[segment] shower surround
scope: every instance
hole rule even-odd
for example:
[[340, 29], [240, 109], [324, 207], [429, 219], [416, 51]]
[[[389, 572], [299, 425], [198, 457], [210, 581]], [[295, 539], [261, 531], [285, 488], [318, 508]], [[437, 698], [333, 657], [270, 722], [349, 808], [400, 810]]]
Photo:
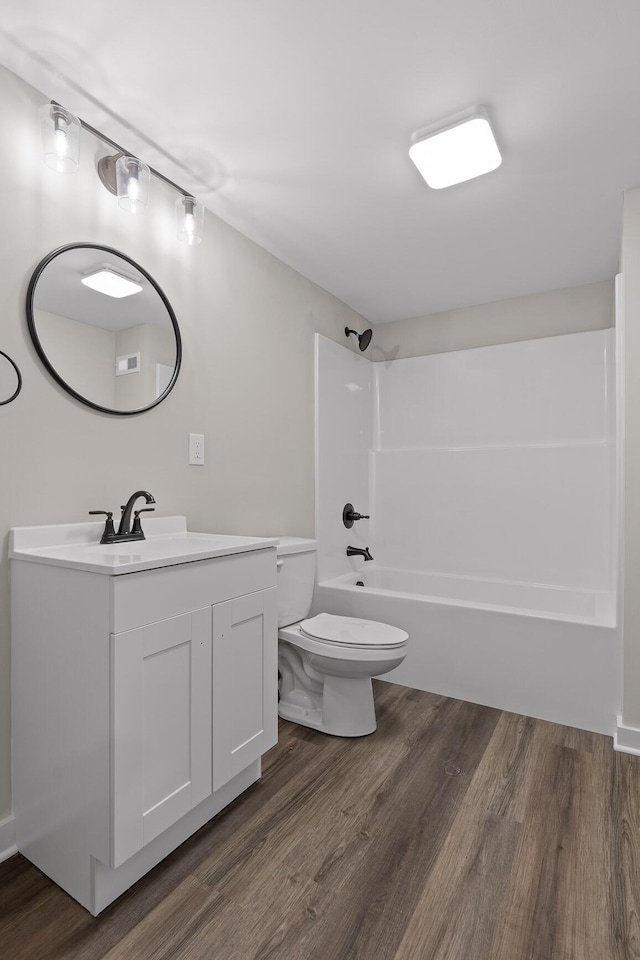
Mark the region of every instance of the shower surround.
[[[410, 633], [410, 650], [404, 663], [388, 678], [407, 685], [612, 735], [619, 702], [620, 643], [615, 621], [616, 565], [614, 331], [606, 330], [412, 358], [374, 363], [322, 337], [316, 337], [316, 496], [318, 551], [317, 609], [390, 622]], [[342, 523], [342, 509], [347, 502], [371, 517], [346, 530]], [[346, 557], [346, 546], [370, 547], [374, 563]]]

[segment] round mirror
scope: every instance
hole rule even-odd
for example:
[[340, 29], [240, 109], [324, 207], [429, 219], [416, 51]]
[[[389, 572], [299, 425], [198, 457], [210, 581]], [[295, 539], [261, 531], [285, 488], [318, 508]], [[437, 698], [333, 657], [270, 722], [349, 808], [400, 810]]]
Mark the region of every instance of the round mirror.
[[40, 262], [30, 281], [27, 297], [27, 315], [29, 330], [36, 349], [45, 366], [60, 385], [77, 399], [97, 410], [118, 415], [137, 414], [152, 408], [164, 399], [175, 384], [181, 363], [181, 339], [175, 315], [165, 295], [152, 277], [129, 257], [110, 248], [88, 243], [66, 245], [53, 251]]
[[18, 367], [12, 359], [4, 352], [0, 350], [0, 406], [12, 402], [19, 394], [22, 387], [22, 377]]

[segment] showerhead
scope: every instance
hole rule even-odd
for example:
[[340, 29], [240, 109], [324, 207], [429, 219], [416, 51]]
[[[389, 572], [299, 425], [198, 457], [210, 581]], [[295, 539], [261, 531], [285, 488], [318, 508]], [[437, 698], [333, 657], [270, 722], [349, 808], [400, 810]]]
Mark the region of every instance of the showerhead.
[[360, 333], [345, 326], [345, 335], [347, 339], [350, 334], [354, 334], [357, 338], [359, 342], [359, 347], [360, 351], [365, 351], [371, 342], [372, 334], [372, 329], [368, 328], [360, 334]]

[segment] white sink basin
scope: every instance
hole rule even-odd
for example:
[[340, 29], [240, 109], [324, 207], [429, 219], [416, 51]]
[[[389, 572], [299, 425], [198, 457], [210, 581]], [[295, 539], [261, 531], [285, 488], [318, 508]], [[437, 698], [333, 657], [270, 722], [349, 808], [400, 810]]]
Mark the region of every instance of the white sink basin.
[[51, 564], [111, 575], [117, 575], [233, 554], [275, 546], [279, 542], [275, 539], [187, 532], [185, 517], [147, 519], [144, 524], [146, 539], [104, 545], [99, 543], [104, 523], [86, 523], [15, 528], [10, 531], [9, 555], [12, 559]]

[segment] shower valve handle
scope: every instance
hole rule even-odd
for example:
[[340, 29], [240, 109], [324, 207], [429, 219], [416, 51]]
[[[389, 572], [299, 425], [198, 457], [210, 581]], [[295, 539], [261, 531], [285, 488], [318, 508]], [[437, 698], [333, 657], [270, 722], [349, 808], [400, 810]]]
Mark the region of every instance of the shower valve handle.
[[344, 526], [348, 529], [352, 527], [355, 521], [363, 519], [370, 519], [369, 515], [362, 515], [354, 510], [353, 504], [349, 503], [344, 506], [342, 517]]

